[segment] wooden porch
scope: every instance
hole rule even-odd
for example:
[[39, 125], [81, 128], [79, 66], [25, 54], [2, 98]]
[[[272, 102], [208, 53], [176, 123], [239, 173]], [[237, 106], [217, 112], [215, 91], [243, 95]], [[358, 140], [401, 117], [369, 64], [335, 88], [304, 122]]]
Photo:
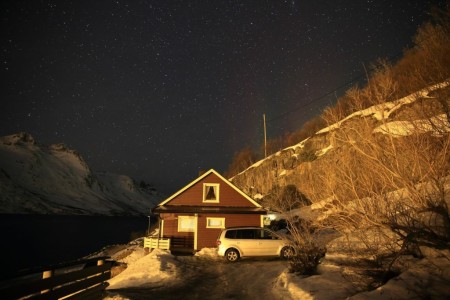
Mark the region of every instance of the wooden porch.
[[194, 251], [194, 240], [192, 235], [187, 237], [166, 237], [162, 238], [154, 237], [148, 237], [144, 238], [144, 248], [155, 249], [159, 249], [175, 251], [190, 252]]
[[170, 249], [171, 243], [171, 239], [169, 238], [148, 237], [145, 237], [144, 240], [144, 248], [155, 249], [171, 250]]

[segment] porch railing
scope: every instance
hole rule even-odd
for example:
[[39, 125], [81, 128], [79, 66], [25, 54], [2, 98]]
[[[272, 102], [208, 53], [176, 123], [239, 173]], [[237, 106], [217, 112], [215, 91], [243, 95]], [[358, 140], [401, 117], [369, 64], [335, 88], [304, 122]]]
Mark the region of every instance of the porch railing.
[[150, 237], [148, 238], [144, 238], [144, 248], [155, 249], [171, 250], [170, 249], [171, 239], [169, 238], [164, 238]]

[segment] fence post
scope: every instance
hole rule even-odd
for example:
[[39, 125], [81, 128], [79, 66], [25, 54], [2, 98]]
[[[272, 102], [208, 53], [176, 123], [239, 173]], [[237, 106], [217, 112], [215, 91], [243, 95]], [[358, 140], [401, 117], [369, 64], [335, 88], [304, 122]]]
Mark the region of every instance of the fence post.
[[[42, 276], [42, 280], [43, 279], [49, 278], [53, 276], [53, 270], [46, 270], [48, 271], [44, 271]], [[47, 290], [42, 290], [41, 293], [42, 294], [46, 293], [50, 291], [50, 289], [45, 289]]]

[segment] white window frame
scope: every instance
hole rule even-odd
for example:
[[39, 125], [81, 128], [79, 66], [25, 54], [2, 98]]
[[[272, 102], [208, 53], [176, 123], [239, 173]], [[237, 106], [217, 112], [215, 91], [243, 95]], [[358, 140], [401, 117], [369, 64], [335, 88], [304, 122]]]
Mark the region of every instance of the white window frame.
[[[178, 216], [178, 232], [195, 232], [196, 227], [195, 220], [195, 216]], [[186, 220], [192, 220], [189, 222], [192, 222], [192, 228], [181, 227], [183, 226], [182, 222]]]
[[[216, 183], [204, 183], [203, 186], [203, 202], [206, 203], [219, 203], [220, 188], [220, 184]], [[206, 199], [207, 193], [207, 187], [213, 187], [214, 189], [216, 199], [214, 200], [208, 200]]]
[[[209, 217], [207, 217], [206, 224], [206, 228], [215, 228], [224, 229], [225, 227], [225, 218]], [[209, 222], [213, 220], [215, 221], [219, 220], [221, 223], [221, 225], [210, 225]]]

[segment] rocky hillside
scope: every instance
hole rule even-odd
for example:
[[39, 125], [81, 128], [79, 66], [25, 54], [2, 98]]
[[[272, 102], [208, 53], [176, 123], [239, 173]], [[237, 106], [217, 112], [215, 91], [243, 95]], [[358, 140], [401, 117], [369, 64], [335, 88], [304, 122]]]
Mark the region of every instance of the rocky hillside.
[[[288, 186], [295, 187], [312, 202], [330, 197], [330, 194], [321, 194], [321, 190], [319, 176], [327, 176], [320, 171], [331, 165], [339, 166], [340, 158], [349, 149], [336, 136], [336, 130], [344, 126], [350, 128], [357, 125], [363, 119], [371, 124], [374, 133], [387, 134], [398, 137], [405, 136], [417, 131], [428, 132], [436, 130], [436, 126], [445, 131], [450, 127], [449, 121], [442, 109], [442, 103], [450, 104], [448, 81], [419, 91], [401, 99], [376, 105], [352, 114], [341, 120], [319, 131], [311, 137], [297, 144], [282, 150], [264, 159], [257, 162], [231, 179], [233, 183], [255, 199], [261, 199], [274, 193], [279, 188], [284, 188]], [[423, 112], [425, 106], [427, 111], [426, 118]], [[358, 139], [353, 142], [358, 143]]]
[[85, 161], [77, 151], [69, 149], [62, 144], [43, 146], [36, 142], [31, 135], [23, 133], [0, 137], [0, 213], [70, 214], [89, 215], [146, 215], [152, 206], [160, 202], [162, 198], [155, 190], [146, 186], [140, 186], [128, 176], [105, 173], [96, 173], [91, 170]]

